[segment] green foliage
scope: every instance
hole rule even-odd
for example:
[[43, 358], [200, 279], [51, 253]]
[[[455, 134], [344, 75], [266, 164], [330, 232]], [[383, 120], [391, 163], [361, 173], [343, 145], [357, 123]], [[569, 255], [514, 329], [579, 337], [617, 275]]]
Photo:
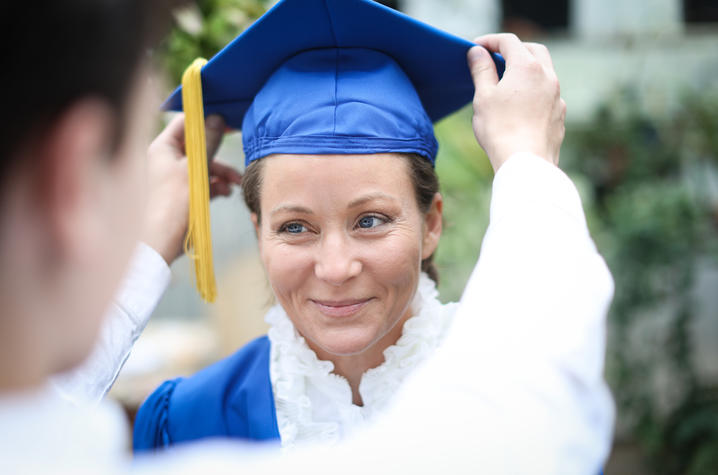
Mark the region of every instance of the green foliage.
[[210, 58], [266, 11], [268, 0], [200, 0], [174, 12], [175, 26], [161, 47], [160, 56], [173, 85], [180, 82], [183, 71], [197, 57]]
[[[636, 95], [622, 90], [599, 111], [590, 123], [569, 127], [563, 167], [571, 173], [587, 178], [593, 198], [589, 212], [593, 234], [614, 275], [616, 291], [611, 313], [607, 373], [618, 407], [618, 424], [629, 430], [642, 446], [656, 474], [705, 474], [718, 472], [718, 392], [699, 380], [694, 364], [694, 346], [691, 332], [696, 316], [694, 287], [700, 261], [715, 262], [718, 255], [718, 199], [709, 178], [718, 176], [718, 92], [686, 96], [682, 107], [670, 117], [655, 119], [642, 113]], [[656, 384], [661, 378], [670, 380], [670, 385]]]
[[[567, 139], [562, 154], [562, 168], [573, 178], [582, 196], [591, 231], [615, 278], [616, 292], [611, 310], [607, 376], [617, 403], [619, 426], [641, 445], [654, 473], [699, 475], [718, 473], [718, 389], [700, 381], [696, 372], [691, 328], [696, 317], [694, 288], [698, 264], [707, 260], [718, 266], [718, 193], [712, 180], [718, 180], [718, 90], [685, 96], [682, 107], [670, 116], [658, 119], [641, 112], [638, 95], [627, 89], [610, 98], [588, 123], [567, 124]], [[441, 275], [441, 297], [446, 301], [458, 298], [478, 255], [480, 242], [487, 227], [492, 170], [482, 150], [476, 145], [471, 128], [471, 112], [469, 107], [436, 125], [436, 131], [441, 147], [437, 167], [445, 203], [445, 230], [436, 256]], [[669, 385], [656, 383], [667, 374]]]
[[480, 244], [488, 224], [488, 212], [493, 171], [489, 161], [484, 152], [478, 145], [474, 137], [471, 125], [471, 108], [468, 107], [437, 124], [435, 128], [440, 147], [436, 163], [444, 202], [444, 229], [437, 253], [436, 260], [440, 275], [440, 293], [442, 301], [457, 301], [476, 262]]

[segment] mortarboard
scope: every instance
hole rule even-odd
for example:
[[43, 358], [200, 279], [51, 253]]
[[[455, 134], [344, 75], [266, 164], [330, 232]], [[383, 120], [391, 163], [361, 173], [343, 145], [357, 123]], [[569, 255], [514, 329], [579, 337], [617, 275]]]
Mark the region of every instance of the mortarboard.
[[[164, 109], [185, 111], [185, 128], [190, 180], [190, 224], [184, 248], [194, 260], [198, 287], [203, 298], [212, 301], [216, 292], [212, 267], [208, 201], [209, 193], [204, 135], [204, 115], [215, 114], [223, 116], [229, 127], [242, 131], [246, 163], [274, 153], [311, 154], [366, 154], [387, 152], [414, 153], [434, 162], [438, 147], [433, 132], [433, 123], [471, 101], [474, 89], [465, 53], [475, 44], [432, 27], [370, 0], [281, 0], [209, 61], [196, 60], [185, 73], [182, 85], [165, 102]], [[504, 69], [503, 58], [492, 53], [500, 77]]]

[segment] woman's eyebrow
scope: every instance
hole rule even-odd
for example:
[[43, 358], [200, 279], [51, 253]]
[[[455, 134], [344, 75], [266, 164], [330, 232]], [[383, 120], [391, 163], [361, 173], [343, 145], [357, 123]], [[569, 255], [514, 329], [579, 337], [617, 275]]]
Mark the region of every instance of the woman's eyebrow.
[[314, 214], [310, 209], [302, 206], [289, 204], [282, 204], [274, 208], [270, 213], [270, 215], [274, 215], [280, 212], [290, 212], [308, 214]]
[[384, 200], [397, 202], [399, 201], [396, 197], [380, 192], [374, 192], [376, 193], [371, 193], [358, 198], [352, 201], [348, 204], [348, 208], [353, 208], [364, 204], [371, 201], [378, 200]]

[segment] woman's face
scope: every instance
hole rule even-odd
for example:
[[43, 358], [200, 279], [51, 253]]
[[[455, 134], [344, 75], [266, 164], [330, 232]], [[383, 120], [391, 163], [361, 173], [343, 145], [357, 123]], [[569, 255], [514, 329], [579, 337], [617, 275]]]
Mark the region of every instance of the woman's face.
[[300, 333], [322, 358], [334, 355], [353, 355], [371, 351], [380, 353], [400, 335], [402, 323], [411, 315], [410, 304], [417, 288], [421, 260], [430, 256], [435, 250], [441, 230], [441, 197], [437, 194], [431, 209], [425, 216], [419, 209], [406, 158], [393, 154], [373, 155], [275, 155], [263, 159], [261, 199], [261, 223], [256, 223], [261, 256], [275, 295]]

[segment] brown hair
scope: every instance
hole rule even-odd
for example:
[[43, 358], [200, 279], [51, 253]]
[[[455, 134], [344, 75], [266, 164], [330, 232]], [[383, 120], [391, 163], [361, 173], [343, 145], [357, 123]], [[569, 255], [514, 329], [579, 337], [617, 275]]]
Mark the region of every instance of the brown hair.
[[[435, 169], [429, 161], [423, 157], [415, 154], [403, 154], [409, 168], [417, 202], [420, 212], [425, 214], [429, 211], [435, 195], [439, 190], [439, 182]], [[263, 160], [256, 160], [247, 166], [242, 180], [244, 200], [250, 212], [256, 214], [258, 222], [261, 222], [261, 210], [260, 206], [262, 178]], [[433, 254], [422, 261], [421, 268], [435, 283], [439, 283], [439, 273], [433, 261]]]

